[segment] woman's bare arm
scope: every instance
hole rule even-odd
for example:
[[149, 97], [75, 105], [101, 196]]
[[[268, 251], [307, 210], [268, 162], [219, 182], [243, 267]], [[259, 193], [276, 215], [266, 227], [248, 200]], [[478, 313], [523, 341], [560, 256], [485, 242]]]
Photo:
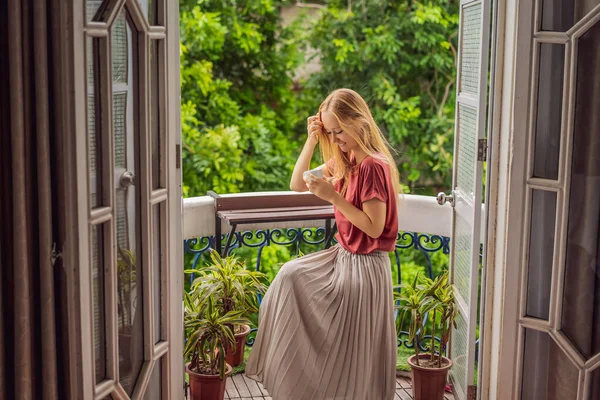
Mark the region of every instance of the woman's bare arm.
[[298, 192], [304, 192], [308, 190], [303, 177], [304, 172], [310, 169], [310, 164], [315, 148], [318, 143], [318, 134], [322, 129], [322, 125], [317, 116], [312, 116], [308, 118], [308, 137], [300, 155], [297, 160], [295, 165], [290, 183], [290, 190]]
[[311, 146], [307, 143], [306, 143], [295, 165], [293, 173], [290, 184], [290, 190], [298, 192], [302, 192], [309, 191], [303, 178], [303, 173], [310, 168], [310, 162], [312, 158], [314, 150], [314, 146]]
[[383, 233], [386, 216], [386, 204], [378, 199], [372, 199], [363, 203], [363, 210], [359, 209], [345, 199], [343, 196], [336, 192], [332, 200], [332, 204], [355, 226], [372, 238], [378, 238]]

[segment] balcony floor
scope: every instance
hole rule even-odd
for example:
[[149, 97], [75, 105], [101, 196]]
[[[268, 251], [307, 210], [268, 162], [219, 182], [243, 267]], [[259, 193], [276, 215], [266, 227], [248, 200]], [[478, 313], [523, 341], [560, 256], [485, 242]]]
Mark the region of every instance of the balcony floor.
[[[239, 374], [227, 379], [225, 399], [257, 399], [272, 400], [272, 399], [262, 385], [248, 378], [245, 375]], [[395, 400], [407, 400], [412, 399], [411, 382], [409, 378], [398, 376], [396, 379], [396, 393]], [[454, 396], [452, 394], [446, 393], [445, 400], [454, 400]]]

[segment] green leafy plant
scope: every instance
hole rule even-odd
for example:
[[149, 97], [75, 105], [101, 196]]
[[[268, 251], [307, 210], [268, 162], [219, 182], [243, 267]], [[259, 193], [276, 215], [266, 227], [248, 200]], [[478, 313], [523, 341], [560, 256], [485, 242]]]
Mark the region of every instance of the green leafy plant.
[[226, 371], [226, 355], [225, 346], [235, 347], [235, 338], [231, 326], [243, 324], [248, 320], [242, 317], [243, 311], [231, 311], [223, 315], [214, 304], [214, 300], [210, 297], [205, 301], [196, 293], [185, 293], [184, 302], [184, 324], [187, 340], [184, 351], [185, 358], [190, 361], [190, 369], [195, 372], [210, 375], [219, 375], [222, 380]]
[[[247, 269], [246, 263], [241, 261], [236, 256], [221, 257], [217, 251], [211, 250], [210, 257], [212, 262], [201, 269], [187, 269], [184, 273], [193, 274], [197, 276], [192, 283], [191, 292], [205, 299], [212, 299], [216, 307], [223, 316], [232, 311], [241, 312], [242, 316], [247, 317], [251, 314], [257, 312], [259, 308], [257, 295], [266, 293], [265, 274]], [[200, 307], [206, 308], [209, 304], [205, 300]]]
[[[428, 327], [430, 328], [431, 341], [429, 349], [430, 361], [432, 365], [437, 361], [437, 366], [442, 367], [442, 356], [445, 352], [449, 338], [451, 327], [456, 327], [455, 319], [458, 312], [452, 287], [448, 279], [448, 272], [444, 271], [433, 280], [417, 275], [411, 284], [398, 285], [394, 288], [400, 288], [402, 292], [394, 292], [394, 298], [400, 302], [397, 308], [402, 311], [401, 317], [397, 320], [397, 329], [399, 335], [406, 313], [409, 317], [409, 326], [408, 330], [409, 340], [413, 342], [416, 356], [415, 363], [420, 366], [420, 347]], [[440, 343], [436, 351], [435, 336], [439, 331], [440, 337]], [[429, 323], [425, 323], [427, 314], [431, 315]]]
[[297, 141], [300, 134], [306, 132], [306, 119], [308, 111], [302, 109], [304, 102], [298, 101], [294, 88], [293, 73], [304, 59], [299, 24], [283, 26], [280, 14], [280, 0], [248, 0], [232, 1], [210, 0], [180, 0], [180, 26], [181, 90], [183, 150], [182, 159], [184, 196], [202, 196], [209, 190], [225, 193], [249, 192], [263, 190], [286, 190], [295, 160], [293, 152], [301, 147]]
[[[434, 362], [435, 344], [435, 335], [437, 326], [440, 333], [440, 341], [439, 354], [444, 354], [450, 337], [451, 328], [456, 326], [456, 318], [458, 314], [458, 310], [452, 285], [449, 282], [448, 272], [447, 271], [437, 276], [435, 280], [426, 279], [426, 285], [433, 289], [431, 294], [438, 306], [433, 310], [431, 346], [431, 362]], [[438, 325], [435, 313], [440, 313], [440, 321]], [[438, 358], [438, 367], [441, 367], [441, 358]]]
[[205, 268], [185, 270], [185, 273], [196, 275], [189, 292], [185, 294], [185, 325], [187, 341], [185, 352], [185, 356], [191, 360], [191, 368], [202, 373], [213, 374], [219, 373], [222, 379], [225, 372], [225, 361], [227, 351], [236, 351], [235, 333], [245, 325], [250, 323], [248, 317], [259, 310], [257, 295], [266, 292], [265, 277], [261, 272], [253, 271], [246, 268], [246, 264], [234, 256], [222, 257], [216, 250], [211, 250], [210, 256], [211, 262], [207, 264]]

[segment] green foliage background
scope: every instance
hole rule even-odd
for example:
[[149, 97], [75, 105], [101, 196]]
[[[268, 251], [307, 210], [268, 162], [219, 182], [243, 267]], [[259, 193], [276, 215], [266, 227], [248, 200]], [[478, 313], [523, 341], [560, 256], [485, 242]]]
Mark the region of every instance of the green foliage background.
[[297, 101], [293, 86], [293, 72], [303, 60], [302, 44], [298, 39], [296, 25], [286, 28], [281, 27], [278, 4], [271, 0], [225, 1], [217, 0], [181, 0], [181, 79], [182, 127], [184, 143], [183, 160], [184, 196], [203, 196], [208, 189], [221, 193], [233, 193], [245, 191], [281, 190], [286, 188], [299, 146], [295, 130], [305, 118], [304, 103]]
[[[352, 3], [351, 9], [346, 1], [329, 0], [315, 18], [301, 18], [284, 28], [279, 13], [290, 1], [260, 0], [181, 0], [181, 59], [184, 196], [204, 196], [207, 190], [228, 193], [247, 191], [287, 190], [294, 163], [305, 138], [305, 122], [330, 90], [340, 87], [349, 87], [361, 93], [371, 106], [374, 116], [397, 153], [396, 158], [404, 183], [413, 194], [433, 194], [450, 187], [454, 120], [456, 39], [458, 18], [458, 0], [411, 1], [407, 0], [366, 0]], [[294, 80], [295, 70], [307, 61], [307, 46], [313, 48], [322, 68], [305, 79]]]

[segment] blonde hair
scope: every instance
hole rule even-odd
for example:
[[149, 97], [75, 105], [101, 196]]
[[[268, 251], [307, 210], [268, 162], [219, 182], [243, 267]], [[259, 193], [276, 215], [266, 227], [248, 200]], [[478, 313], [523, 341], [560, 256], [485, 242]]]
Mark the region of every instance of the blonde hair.
[[[374, 120], [366, 102], [358, 93], [350, 89], [341, 88], [331, 92], [318, 108], [320, 113], [327, 111], [333, 114], [339, 122], [341, 128], [353, 138], [364, 152], [368, 155], [381, 160], [388, 164], [391, 172], [393, 185], [396, 193], [402, 193], [399, 172], [390, 150], [391, 147]], [[321, 153], [325, 161], [333, 159], [335, 163], [335, 169], [330, 172], [334, 182], [343, 181], [342, 194], [345, 194], [348, 184], [348, 178], [354, 167], [350, 159], [350, 155], [340, 150], [339, 146], [334, 145], [323, 130], [320, 134], [319, 142]]]

